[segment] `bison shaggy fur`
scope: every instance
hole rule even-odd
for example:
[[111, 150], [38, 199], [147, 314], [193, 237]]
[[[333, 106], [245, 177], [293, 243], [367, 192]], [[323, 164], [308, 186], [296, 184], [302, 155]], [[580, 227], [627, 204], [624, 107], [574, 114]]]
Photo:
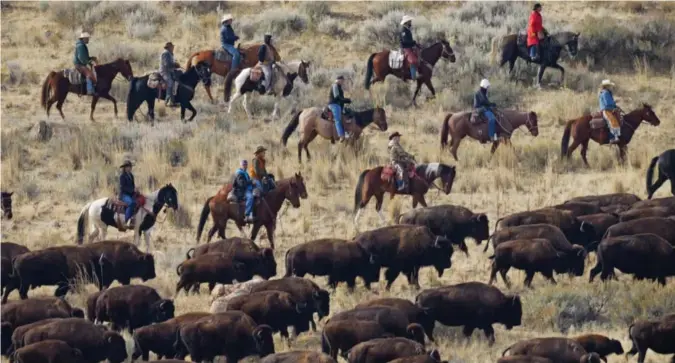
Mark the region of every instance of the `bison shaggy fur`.
[[596, 353], [588, 353], [580, 343], [572, 339], [557, 337], [548, 337], [544, 338], [538, 338], [521, 341], [508, 347], [502, 354], [503, 357], [508, 351], [511, 356], [520, 356], [524, 355], [544, 357], [549, 359], [554, 363], [600, 363], [600, 356]]
[[583, 246], [588, 246], [593, 242], [598, 240], [596, 231], [593, 224], [580, 219], [567, 210], [563, 210], [552, 208], [546, 208], [544, 209], [515, 213], [502, 218], [498, 222], [502, 228], [538, 224], [549, 224], [558, 227], [563, 233], [568, 241], [572, 241]]
[[620, 221], [624, 222], [633, 220], [638, 219], [654, 217], [669, 217], [675, 215], [675, 207], [652, 207], [650, 208], [646, 208], [634, 209], [626, 211], [620, 214]]
[[668, 207], [675, 208], [675, 196], [672, 197], [656, 198], [657, 199], [644, 200], [636, 203], [631, 206], [631, 209], [638, 209], [656, 207]]
[[577, 197], [570, 199], [564, 203], [578, 202], [582, 202], [595, 204], [601, 207], [609, 206], [614, 205], [632, 205], [642, 200], [634, 194], [626, 193], [610, 193], [612, 194], [597, 195], [593, 195]]
[[424, 345], [410, 339], [397, 337], [398, 338], [379, 338], [360, 343], [355, 346], [349, 351], [347, 359], [349, 363], [386, 363], [395, 359], [420, 355], [425, 354]]
[[597, 334], [587, 334], [572, 338], [576, 341], [589, 353], [597, 353], [603, 361], [607, 362], [606, 357], [611, 354], [623, 354], [624, 351], [620, 341]]
[[631, 355], [638, 353], [638, 363], [644, 363], [646, 354], [649, 349], [659, 354], [675, 354], [675, 318], [670, 319], [654, 320], [638, 321], [632, 324], [629, 328], [629, 336], [632, 342], [632, 349], [626, 354]]
[[609, 228], [605, 234], [604, 238], [623, 236], [639, 234], [650, 233], [655, 234], [663, 238], [673, 246], [675, 246], [675, 219], [659, 217], [648, 217], [619, 223]]
[[85, 363], [82, 353], [79, 349], [73, 348], [65, 342], [58, 340], [45, 340], [18, 349], [14, 354], [14, 360], [18, 363]]
[[603, 212], [600, 206], [594, 203], [581, 202], [577, 201], [572, 201], [562, 204], [552, 206], [552, 208], [570, 211], [574, 217], [585, 215], [595, 214]]
[[618, 215], [610, 213], [597, 213], [599, 214], [594, 214], [576, 217], [581, 221], [589, 223], [593, 225], [595, 231], [595, 235], [593, 238], [593, 242], [585, 246], [585, 249], [590, 252], [596, 250], [599, 243], [609, 227], [619, 223], [619, 219]]
[[384, 306], [397, 308], [406, 314], [409, 322], [420, 324], [423, 328], [428, 338], [432, 341], [434, 341], [433, 332], [435, 325], [435, 321], [433, 317], [429, 316], [425, 310], [417, 306], [412, 302], [408, 300], [399, 298], [381, 298], [364, 302], [356, 305], [355, 309], [369, 307]]
[[440, 353], [435, 349], [428, 353], [429, 354], [424, 354], [420, 355], [401, 358], [398, 358], [389, 362], [390, 363], [449, 363], [446, 361], [441, 361]]
[[168, 299], [163, 299], [154, 288], [142, 285], [127, 285], [115, 287], [104, 291], [98, 296], [96, 303], [96, 320], [100, 322], [109, 320], [112, 324], [112, 329], [117, 331], [126, 326], [131, 334], [134, 329], [154, 323], [165, 321], [174, 317], [175, 306], [172, 300]]
[[197, 287], [202, 283], [208, 283], [211, 292], [217, 283], [231, 284], [235, 281], [242, 282], [250, 280], [253, 276], [250, 266], [241, 261], [235, 259], [231, 256], [224, 253], [208, 253], [185, 261], [177, 266], [176, 272], [179, 276], [179, 281], [176, 287], [176, 295], [183, 288], [187, 294], [191, 287]]
[[342, 351], [342, 357], [346, 356], [348, 351], [354, 346], [359, 343], [373, 339], [380, 338], [394, 337], [395, 335], [386, 329], [376, 321], [360, 320], [329, 320], [325, 325], [322, 333], [321, 340], [322, 352], [331, 356], [333, 359], [337, 359], [338, 354]]
[[[136, 360], [140, 357], [146, 361], [149, 359], [149, 352], [154, 352], [160, 359], [164, 357], [176, 357], [178, 353], [174, 347], [177, 335], [181, 327], [186, 324], [210, 315], [209, 313], [203, 312], [191, 312], [173, 318], [163, 322], [141, 327], [135, 330], [133, 334], [134, 346], [134, 350], [132, 354], [132, 360]], [[184, 358], [183, 355], [178, 358]]]
[[135, 245], [131, 243], [123, 241], [104, 241], [90, 244], [83, 247], [91, 250], [97, 255], [104, 255], [110, 262], [112, 266], [111, 270], [106, 272], [105, 276], [106, 282], [103, 287], [107, 288], [115, 279], [123, 285], [129, 285], [132, 278], [140, 278], [143, 282], [156, 278], [155, 267], [155, 263], [153, 255], [148, 253], [144, 253]]
[[337, 361], [328, 355], [319, 352], [311, 351], [289, 351], [291, 352], [286, 352], [269, 355], [263, 359], [262, 359], [260, 363], [337, 363]]
[[277, 265], [272, 248], [261, 248], [251, 240], [246, 238], [234, 237], [198, 246], [199, 247], [189, 249], [186, 255], [187, 259], [195, 258], [208, 253], [223, 253], [237, 260], [250, 266], [252, 274], [258, 275], [264, 279], [269, 279], [277, 274]]
[[[512, 240], [543, 238], [549, 240], [557, 250], [566, 251], [572, 249], [572, 244], [567, 239], [563, 232], [556, 226], [549, 224], [535, 224], [531, 225], [526, 225], [504, 228], [497, 231], [492, 235], [491, 239], [493, 247], [495, 248], [501, 243]], [[488, 243], [483, 251], [487, 251], [489, 245]]]

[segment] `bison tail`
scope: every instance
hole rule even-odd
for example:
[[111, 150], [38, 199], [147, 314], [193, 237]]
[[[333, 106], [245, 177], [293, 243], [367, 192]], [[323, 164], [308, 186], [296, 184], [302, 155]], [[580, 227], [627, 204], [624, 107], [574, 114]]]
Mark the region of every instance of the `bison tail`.
[[284, 130], [281, 140], [283, 145], [286, 146], [287, 144], [288, 139], [294, 131], [295, 131], [299, 124], [299, 118], [302, 112], [303, 111], [298, 111], [292, 119]]
[[374, 71], [373, 60], [377, 53], [372, 53], [369, 57], [367, 61], [367, 65], [366, 70], [364, 88], [369, 91], [371, 84], [371, 80], [373, 76]]
[[178, 276], [181, 276], [182, 272], [183, 263], [180, 263], [176, 268], [176, 272]]
[[82, 210], [78, 219], [77, 226], [77, 244], [80, 245], [83, 243], [84, 239], [85, 230], [87, 221], [88, 221], [88, 214], [91, 203], [87, 203]]
[[660, 156], [657, 156], [653, 158], [652, 159], [646, 173], [646, 187], [648, 194], [648, 199], [651, 199], [652, 195], [655, 191], [654, 189], [653, 191], [653, 177], [654, 169], [658, 161], [659, 157]]
[[52, 71], [47, 76], [44, 82], [43, 83], [41, 90], [41, 105], [46, 111], [47, 107], [47, 103], [50, 95], [51, 86], [50, 81], [52, 78], [56, 73]]
[[509, 350], [514, 346], [512, 345], [508, 347], [502, 352], [501, 356], [504, 357]]
[[198, 227], [196, 239], [196, 243], [198, 243], [200, 239], [202, 233], [207, 219], [210, 212], [209, 202], [213, 199], [213, 197], [209, 197], [206, 201], [203, 208], [201, 213], [199, 222]]
[[362, 192], [363, 186], [365, 179], [366, 174], [369, 172], [369, 169], [365, 169], [359, 176], [355, 190], [354, 203], [354, 213], [356, 213], [360, 207], [362, 200]]
[[449, 126], [449, 120], [452, 116], [453, 114], [452, 113], [448, 113], [445, 117], [441, 128], [440, 135], [441, 149], [443, 149], [447, 146], [448, 142]]
[[631, 356], [636, 354], [637, 353], [638, 353], [637, 345], [635, 339], [632, 334], [632, 331], [634, 324], [631, 324], [629, 327], [628, 331], [630, 340], [631, 340], [632, 346], [630, 350], [631, 351], [626, 352], [626, 355], [630, 355]]
[[328, 338], [326, 335], [325, 328], [323, 332], [322, 330], [321, 341], [322, 352], [326, 354], [331, 355], [331, 350], [332, 350], [329, 339]]
[[568, 149], [571, 132], [572, 125], [573, 125], [575, 120], [570, 120], [566, 124], [561, 142], [561, 158], [565, 158], [566, 157], [568, 153]]

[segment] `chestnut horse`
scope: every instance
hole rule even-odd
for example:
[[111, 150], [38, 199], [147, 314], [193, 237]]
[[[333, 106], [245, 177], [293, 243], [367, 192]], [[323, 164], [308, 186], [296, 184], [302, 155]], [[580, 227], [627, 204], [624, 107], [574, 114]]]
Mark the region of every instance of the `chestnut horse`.
[[[610, 139], [608, 126], [604, 123], [601, 127], [596, 128], [592, 128], [591, 120], [595, 118], [601, 118], [599, 112], [592, 114], [587, 114], [579, 118], [567, 121], [564, 131], [561, 144], [561, 156], [569, 159], [571, 155], [577, 147], [581, 146], [581, 155], [584, 163], [588, 168], [587, 153], [589, 140], [592, 140], [601, 145], [608, 144]], [[625, 155], [627, 147], [637, 129], [643, 120], [654, 126], [660, 125], [660, 120], [653, 110], [651, 106], [643, 103], [642, 107], [636, 109], [624, 115], [618, 144], [619, 152], [619, 160], [622, 164], [625, 160]], [[570, 134], [574, 140], [568, 149]]]
[[[285, 147], [288, 139], [294, 130], [299, 127], [298, 156], [299, 162], [302, 162], [302, 150], [304, 147], [308, 160], [312, 158], [311, 157], [307, 147], [318, 135], [330, 140], [333, 144], [338, 137], [335, 123], [322, 118], [323, 109], [318, 107], [313, 107], [302, 110], [296, 114], [287, 126], [283, 133], [281, 141]], [[364, 111], [354, 112], [349, 116], [343, 115], [343, 124], [346, 132], [350, 133], [352, 141], [359, 138], [364, 128], [373, 123], [382, 131], [386, 131], [388, 127], [386, 119], [385, 109], [379, 108], [369, 109]], [[352, 121], [348, 123], [344, 120], [348, 118]]]
[[[441, 148], [447, 147], [448, 143], [448, 135], [450, 135], [451, 153], [455, 160], [458, 160], [457, 155], [458, 148], [462, 139], [468, 136], [483, 143], [489, 142], [488, 131], [488, 122], [485, 120], [473, 125], [470, 121], [472, 111], [466, 111], [454, 114], [450, 113], [446, 115], [442, 125], [440, 134], [441, 138]], [[512, 132], [524, 124], [533, 137], [538, 136], [538, 119], [536, 113], [532, 111], [526, 112], [522, 112], [511, 110], [499, 110], [494, 113], [497, 118], [497, 132], [509, 145]], [[499, 141], [492, 143], [491, 154], [494, 154], [499, 145]]]
[[[355, 215], [354, 224], [356, 225], [361, 213], [372, 197], [376, 197], [376, 209], [381, 221], [384, 222], [384, 218], [381, 212], [383, 200], [385, 193], [391, 193], [391, 200], [397, 194], [412, 196], [412, 205], [414, 209], [418, 203], [427, 208], [427, 205], [424, 196], [429, 190], [429, 186], [433, 186], [448, 195], [451, 191], [456, 173], [455, 167], [439, 163], [417, 164], [414, 171], [415, 175], [410, 180], [407, 191], [399, 192], [397, 189], [393, 180], [387, 181], [382, 179], [383, 166], [379, 166], [372, 169], [366, 169], [360, 174], [355, 191], [354, 208]], [[440, 177], [442, 187], [435, 186], [434, 181]]]
[[[431, 82], [433, 68], [440, 58], [448, 59], [453, 63], [457, 60], [447, 40], [441, 40], [421, 50], [419, 60], [417, 86], [412, 99], [412, 105], [416, 106], [416, 98], [421, 88], [422, 84], [425, 84], [432, 94], [431, 99], [435, 98], [435, 90]], [[367, 69], [365, 77], [365, 86], [366, 90], [370, 90], [370, 86], [377, 82], [383, 82], [388, 75], [393, 75], [405, 81], [411, 80], [409, 66], [405, 60], [399, 69], [391, 69], [389, 62], [389, 58], [390, 50], [385, 50], [378, 53], [374, 53], [369, 56], [367, 63]]]
[[[226, 77], [230, 71], [231, 64], [231, 56], [226, 52], [227, 56], [230, 60], [229, 62], [223, 62], [215, 58], [216, 49], [209, 49], [196, 52], [189, 56], [185, 68], [186, 72], [190, 67], [195, 66], [201, 62], [206, 62], [211, 65], [213, 73]], [[237, 48], [241, 54], [241, 58], [239, 66], [239, 70], [255, 66], [258, 62], [257, 54], [259, 47], [264, 43], [256, 43], [242, 48], [240, 43]], [[281, 59], [279, 53], [273, 45], [269, 45], [274, 54], [275, 61], [280, 61]], [[210, 100], [212, 103], [215, 99], [212, 96], [210, 84], [208, 85], [205, 84], [205, 89]]]
[[[261, 227], [265, 226], [270, 244], [274, 250], [274, 233], [276, 226], [277, 215], [284, 201], [288, 199], [294, 208], [300, 208], [300, 198], [307, 199], [306, 187], [301, 173], [296, 173], [293, 177], [276, 182], [276, 188], [270, 191], [261, 198], [255, 208], [256, 219], [251, 232], [251, 239], [255, 240]], [[221, 188], [215, 196], [208, 198], [202, 210], [198, 226], [196, 242], [199, 241], [209, 214], [211, 215], [214, 223], [208, 234], [207, 242], [208, 244], [217, 230], [219, 237], [225, 239], [225, 229], [229, 219], [233, 219], [242, 234], [243, 232], [244, 220], [243, 203], [229, 203], [227, 197], [232, 188], [231, 182]]]
[[[55, 102], [62, 119], [65, 119], [62, 109], [63, 104], [69, 92], [81, 95], [87, 95], [84, 83], [80, 85], [73, 85], [64, 75], [64, 71], [51, 71], [43, 83], [41, 93], [41, 105], [46, 111], [48, 117], [52, 106]], [[133, 77], [133, 71], [129, 61], [121, 58], [119, 58], [113, 62], [95, 66], [94, 69], [97, 78], [97, 82], [95, 88], [97, 95], [93, 96], [91, 105], [90, 120], [94, 121], [93, 114], [99, 98], [103, 98], [111, 101], [114, 106], [115, 118], [118, 115], [117, 104], [116, 100], [109, 94], [113, 80], [120, 72], [129, 82]]]

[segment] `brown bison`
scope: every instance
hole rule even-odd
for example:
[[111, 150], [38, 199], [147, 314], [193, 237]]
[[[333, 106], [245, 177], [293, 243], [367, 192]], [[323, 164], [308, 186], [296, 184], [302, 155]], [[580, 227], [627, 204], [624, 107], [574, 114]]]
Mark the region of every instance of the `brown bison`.
[[611, 205], [600, 207], [603, 213], [614, 214], [618, 214], [627, 211], [631, 209], [631, 205], [618, 204], [614, 204], [616, 205]]
[[435, 320], [422, 309], [409, 300], [398, 298], [381, 298], [364, 302], [356, 305], [354, 309], [370, 307], [383, 306], [394, 307], [404, 312], [407, 316], [409, 322], [420, 324], [423, 328], [428, 338], [432, 341], [434, 341], [433, 332], [435, 324]]
[[656, 198], [657, 199], [644, 200], [636, 203], [631, 206], [631, 209], [638, 209], [656, 207], [666, 207], [675, 208], [675, 196], [672, 197]]
[[603, 238], [634, 235], [647, 233], [656, 234], [664, 239], [673, 246], [675, 246], [675, 219], [656, 217], [650, 217], [625, 222], [621, 222], [609, 228]]
[[363, 342], [378, 338], [394, 337], [395, 335], [390, 332], [377, 322], [366, 320], [329, 320], [325, 325], [321, 337], [322, 352], [336, 359], [339, 353], [345, 358], [349, 350], [357, 344]]
[[[504, 228], [497, 231], [491, 236], [491, 241], [494, 248], [495, 248], [501, 243], [512, 240], [523, 239], [528, 239], [543, 238], [549, 240], [557, 250], [567, 251], [572, 249], [572, 244], [567, 239], [563, 233], [558, 227], [548, 224], [534, 224], [532, 225], [525, 225], [521, 226]], [[490, 244], [488, 243], [483, 251], [486, 252]]]
[[596, 250], [599, 243], [609, 227], [619, 222], [619, 218], [616, 214], [608, 213], [597, 213], [599, 214], [594, 214], [576, 217], [581, 221], [589, 223], [593, 225], [595, 231], [595, 235], [593, 238], [594, 242], [590, 244], [585, 246], [585, 249], [590, 252]]
[[507, 348], [502, 354], [503, 357], [507, 352], [514, 356], [520, 356], [522, 355], [544, 357], [549, 359], [554, 363], [601, 363], [598, 353], [589, 353], [576, 341], [572, 339], [557, 337], [547, 337], [545, 338], [538, 338], [521, 341]]
[[377, 262], [375, 256], [369, 253], [357, 243], [350, 243], [346, 240], [336, 239], [320, 239], [294, 246], [287, 251], [285, 256], [286, 272], [285, 277], [295, 276], [303, 277], [307, 274], [318, 276], [328, 276], [328, 285], [335, 289], [338, 282], [346, 282], [350, 289], [354, 289], [356, 277], [362, 277], [366, 288], [370, 290], [370, 284], [379, 280], [380, 266]]
[[111, 363], [121, 363], [127, 359], [126, 347], [124, 339], [117, 332], [106, 331], [86, 320], [77, 318], [68, 318], [59, 320], [35, 327], [27, 332], [24, 336], [24, 343], [28, 345], [42, 341], [55, 339], [63, 341], [72, 347], [80, 350], [85, 361], [90, 362], [98, 362], [107, 359]]
[[389, 362], [390, 363], [449, 363], [446, 361], [441, 361], [440, 353], [435, 349], [427, 354], [401, 358], [398, 358]]
[[388, 267], [385, 276], [388, 290], [400, 273], [404, 273], [411, 284], [419, 288], [419, 268], [426, 266], [432, 266], [437, 270], [439, 277], [443, 275], [444, 270], [451, 267], [451, 258], [453, 251], [450, 241], [444, 237], [434, 235], [428, 227], [412, 225], [395, 225], [381, 228], [362, 233], [355, 237], [354, 241], [360, 244], [369, 254], [374, 255], [382, 267]]
[[73, 348], [65, 342], [58, 340], [45, 340], [18, 349], [14, 354], [14, 360], [18, 363], [85, 363], [82, 353], [79, 349]]
[[240, 311], [229, 311], [224, 313], [214, 314], [183, 325], [180, 329], [180, 341], [187, 350], [193, 362], [211, 361], [217, 356], [225, 356], [227, 362], [239, 362], [239, 360], [251, 355], [258, 355], [262, 357], [275, 353], [271, 327], [264, 325], [257, 325], [251, 317]]
[[143, 282], [156, 278], [155, 263], [153, 254], [143, 253], [135, 244], [123, 241], [103, 241], [90, 244], [83, 247], [91, 250], [97, 255], [104, 255], [106, 259], [110, 261], [112, 267], [112, 271], [106, 271], [105, 277], [104, 288], [107, 288], [115, 280], [124, 285], [129, 285], [132, 278], [140, 278]]
[[596, 214], [604, 211], [597, 205], [593, 203], [582, 202], [578, 202], [569, 202], [552, 206], [551, 208], [570, 211], [572, 215], [576, 217], [584, 215]]
[[416, 304], [422, 308], [439, 323], [449, 326], [464, 326], [463, 332], [466, 337], [470, 337], [475, 329], [482, 329], [491, 344], [495, 342], [493, 324], [502, 323], [509, 331], [512, 327], [521, 325], [522, 311], [522, 305], [519, 295], [507, 296], [495, 287], [479, 282], [470, 282], [433, 289], [425, 290], [416, 296]]
[[208, 253], [224, 253], [229, 256], [250, 266], [253, 274], [258, 275], [264, 279], [269, 279], [277, 274], [277, 264], [274, 258], [273, 250], [270, 248], [261, 248], [251, 240], [246, 238], [236, 237], [205, 244], [189, 250], [186, 255], [188, 260]]
[[587, 334], [572, 338], [576, 341], [589, 353], [597, 353], [603, 361], [607, 362], [607, 356], [611, 354], [623, 354], [624, 351], [620, 341], [612, 339], [602, 335], [596, 334]]
[[175, 306], [172, 300], [168, 299], [163, 299], [154, 288], [142, 285], [125, 285], [111, 288], [102, 292], [96, 300], [96, 320], [100, 322], [110, 321], [113, 330], [118, 331], [127, 326], [129, 332], [133, 333], [134, 329], [151, 324], [165, 321], [174, 317]]
[[590, 283], [600, 272], [602, 281], [614, 276], [614, 267], [625, 273], [633, 274], [636, 279], [647, 279], [656, 280], [664, 286], [666, 282], [666, 277], [675, 275], [675, 249], [669, 243], [659, 236], [647, 233], [634, 235], [609, 238], [602, 241], [598, 248], [596, 265], [590, 272]]
[[337, 363], [337, 361], [328, 355], [321, 353], [313, 351], [289, 351], [291, 352], [278, 353], [270, 355], [262, 359], [260, 363]]
[[397, 337], [398, 338], [379, 338], [360, 343], [355, 346], [349, 351], [347, 359], [349, 363], [386, 363], [399, 358], [415, 356], [425, 354], [424, 345], [410, 339]]
[[620, 214], [620, 221], [624, 222], [637, 219], [655, 217], [669, 217], [675, 215], [675, 207], [653, 207], [649, 208], [632, 209], [627, 211]]
[[274, 332], [279, 332], [282, 337], [289, 339], [288, 327], [293, 326], [296, 332], [309, 330], [309, 323], [313, 309], [310, 309], [305, 301], [299, 302], [295, 301], [289, 293], [281, 291], [263, 291], [235, 297], [230, 300], [227, 307], [228, 311], [242, 311], [248, 315], [259, 325], [267, 325], [271, 327]]
[[525, 355], [512, 355], [510, 356], [500, 357], [497, 361], [497, 363], [554, 363], [550, 359], [542, 357], [537, 356]]
[[183, 288], [187, 294], [192, 286], [197, 292], [201, 283], [208, 283], [211, 292], [217, 283], [227, 284], [231, 284], [235, 281], [242, 282], [250, 280], [253, 276], [250, 266], [224, 253], [208, 253], [185, 261], [177, 266], [176, 272], [180, 277], [176, 287], [176, 295]]
[[174, 357], [183, 358], [186, 356], [177, 356], [178, 353], [174, 347], [177, 335], [181, 327], [188, 323], [196, 321], [211, 314], [204, 312], [193, 312], [178, 316], [160, 323], [144, 326], [135, 330], [133, 334], [134, 346], [134, 350], [132, 354], [132, 361], [141, 357], [146, 362], [149, 358], [149, 353], [152, 352], [156, 354], [159, 359], [166, 357]]
[[593, 225], [580, 219], [567, 210], [563, 210], [552, 208], [545, 208], [537, 210], [516, 213], [503, 217], [497, 222], [502, 228], [526, 225], [543, 224], [549, 224], [558, 227], [569, 241], [583, 246], [587, 246], [600, 239], [597, 239], [597, 234]]
[[9, 294], [15, 289], [19, 289], [20, 299], [27, 299], [28, 288], [36, 288], [40, 286], [58, 286], [54, 295], [58, 297], [65, 296], [71, 287], [84, 277], [85, 280], [97, 283], [99, 290], [103, 288], [102, 283], [106, 271], [110, 271], [112, 265], [105, 257], [85, 247], [73, 246], [48, 247], [41, 250], [28, 252], [15, 257], [13, 261], [13, 277], [9, 280], [4, 293], [2, 303], [6, 302]]
[[1, 262], [0, 267], [2, 274], [0, 278], [0, 285], [1, 283], [0, 293], [3, 293], [5, 288], [9, 283], [9, 281], [12, 275], [12, 260], [16, 257], [24, 253], [31, 252], [28, 248], [22, 245], [11, 242], [1, 242], [0, 245]]
[[[251, 293], [277, 290], [289, 293], [296, 302], [301, 303], [306, 303], [310, 309], [307, 312], [312, 330], [316, 332], [316, 325], [312, 317], [314, 312], [318, 313], [319, 320], [330, 314], [330, 296], [327, 290], [322, 289], [312, 281], [307, 279], [296, 277], [285, 277], [280, 279], [263, 281], [251, 287]], [[299, 334], [303, 331], [295, 331]]]
[[418, 209], [414, 209], [399, 216], [397, 223], [427, 226], [434, 235], [444, 236], [448, 239], [462, 251], [468, 255], [468, 249], [465, 242], [465, 238], [473, 238], [479, 245], [489, 237], [489, 222], [486, 214], [480, 213], [475, 213], [468, 209], [460, 206], [450, 205], [440, 205]]
[[564, 203], [577, 202], [582, 202], [595, 204], [602, 207], [613, 205], [632, 205], [642, 200], [634, 194], [626, 193], [612, 193], [610, 194], [598, 195], [594, 195], [578, 197], [572, 198]]
[[45, 324], [58, 320], [63, 318], [50, 318], [41, 320], [28, 324], [20, 326], [13, 330], [13, 332], [9, 331], [8, 332], [2, 331], [2, 337], [3, 347], [9, 347], [4, 350], [2, 354], [11, 357], [15, 350], [24, 346], [24, 337], [27, 332], [31, 329], [37, 326]]
[[373, 307], [359, 308], [343, 311], [331, 317], [328, 322], [347, 321], [373, 321], [377, 323], [386, 331], [398, 337], [406, 337], [424, 344], [424, 331], [421, 325], [409, 321], [405, 312], [394, 307], [384, 306], [375, 306]]
[[[644, 363], [646, 354], [649, 349], [659, 354], [675, 354], [675, 317], [670, 319], [654, 320], [642, 321], [638, 321], [630, 325], [629, 330], [629, 336], [632, 342], [632, 349], [626, 354], [631, 355], [638, 353], [638, 363]], [[674, 355], [671, 361], [675, 359]]]
[[511, 285], [506, 274], [511, 267], [526, 271], [524, 285], [530, 287], [535, 274], [539, 272], [555, 285], [556, 283], [552, 273], [568, 273], [578, 276], [583, 276], [586, 252], [582, 246], [573, 245], [571, 250], [565, 251], [556, 250], [549, 240], [541, 239], [526, 239], [507, 241], [498, 245], [493, 256], [489, 256], [492, 261], [492, 268], [489, 282], [490, 286], [496, 280], [497, 272], [501, 274], [503, 280], [510, 289]]

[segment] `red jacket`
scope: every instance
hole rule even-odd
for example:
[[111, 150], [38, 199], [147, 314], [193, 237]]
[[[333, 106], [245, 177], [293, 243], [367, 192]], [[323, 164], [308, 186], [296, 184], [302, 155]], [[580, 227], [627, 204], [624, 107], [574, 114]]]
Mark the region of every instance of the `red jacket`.
[[532, 11], [529, 19], [527, 33], [527, 47], [539, 44], [539, 39], [537, 35], [538, 32], [543, 31], [543, 26], [542, 17], [540, 13], [536, 11]]

